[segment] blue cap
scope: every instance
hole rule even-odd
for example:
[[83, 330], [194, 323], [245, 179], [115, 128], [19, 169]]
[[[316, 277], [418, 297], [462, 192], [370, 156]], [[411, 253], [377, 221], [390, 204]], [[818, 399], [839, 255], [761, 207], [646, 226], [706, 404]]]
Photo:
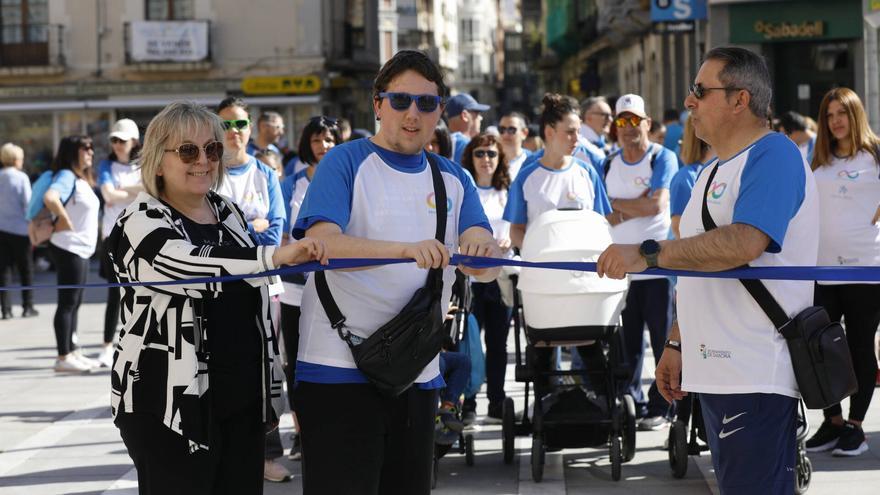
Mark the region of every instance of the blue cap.
[[445, 110], [447, 117], [454, 117], [460, 115], [465, 110], [480, 112], [484, 112], [490, 109], [490, 106], [478, 103], [469, 93], [460, 93], [448, 99]]

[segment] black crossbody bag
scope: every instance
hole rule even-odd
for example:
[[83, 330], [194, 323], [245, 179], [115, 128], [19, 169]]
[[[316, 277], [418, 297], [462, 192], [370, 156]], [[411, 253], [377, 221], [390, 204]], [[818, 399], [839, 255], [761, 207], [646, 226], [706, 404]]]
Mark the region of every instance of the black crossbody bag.
[[[740, 279], [740, 281], [771, 321], [778, 332], [786, 339], [797, 384], [806, 407], [810, 409], [825, 409], [840, 402], [857, 391], [858, 386], [844, 329], [839, 322], [831, 322], [827, 311], [822, 306], [812, 306], [800, 311], [793, 319], [789, 317], [760, 279]], [[712, 170], [708, 178], [702, 201], [702, 221], [706, 233], [717, 227], [708, 210], [707, 197], [711, 183], [718, 169], [717, 164]]]
[[[443, 269], [430, 269], [424, 286], [416, 291], [410, 300], [397, 315], [365, 339], [352, 334], [345, 327], [346, 318], [341, 312], [330, 291], [323, 271], [315, 271], [315, 283], [318, 296], [332, 326], [350, 349], [357, 367], [383, 395], [393, 397], [401, 394], [411, 386], [425, 368], [438, 354], [445, 337], [441, 300], [443, 284]], [[438, 167], [433, 158], [428, 154], [428, 160], [432, 175], [435, 196], [437, 225], [435, 238], [444, 244], [447, 219], [447, 198], [445, 186]]]

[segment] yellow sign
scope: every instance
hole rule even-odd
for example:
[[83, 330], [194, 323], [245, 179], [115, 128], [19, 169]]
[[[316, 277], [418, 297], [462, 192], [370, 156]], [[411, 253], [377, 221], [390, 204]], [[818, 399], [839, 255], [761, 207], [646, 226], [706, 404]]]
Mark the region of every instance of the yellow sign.
[[277, 76], [253, 77], [242, 79], [241, 88], [244, 93], [250, 95], [296, 94], [314, 94], [319, 92], [321, 88], [321, 81], [316, 75], [309, 75], [307, 76]]
[[870, 9], [871, 11], [875, 11], [880, 10], [880, 0], [870, 0]]
[[806, 21], [799, 24], [794, 24], [786, 22], [778, 22], [778, 23], [759, 21], [754, 22], [754, 31], [762, 35], [764, 39], [769, 40], [792, 38], [811, 38], [824, 36], [824, 21]]

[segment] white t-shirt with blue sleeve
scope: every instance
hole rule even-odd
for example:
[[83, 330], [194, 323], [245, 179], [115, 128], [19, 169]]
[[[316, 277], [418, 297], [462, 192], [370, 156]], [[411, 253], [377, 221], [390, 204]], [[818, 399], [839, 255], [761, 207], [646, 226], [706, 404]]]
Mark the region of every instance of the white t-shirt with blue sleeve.
[[[110, 184], [116, 189], [123, 189], [141, 184], [141, 169], [129, 163], [125, 164], [112, 160], [107, 159], [100, 162], [98, 168], [98, 179], [97, 186], [100, 188], [106, 184]], [[111, 204], [105, 202], [103, 208], [103, 214], [101, 228], [101, 233], [104, 238], [108, 237], [113, 228], [118, 217], [130, 203], [134, 201], [136, 195], [132, 193], [127, 200], [118, 201]]]
[[[311, 181], [308, 177], [306, 169], [292, 176], [286, 177], [281, 183], [281, 189], [285, 207], [286, 217], [284, 228], [284, 232], [291, 234], [292, 221], [296, 219]], [[307, 278], [307, 274], [292, 274], [281, 277], [284, 291], [279, 296], [279, 301], [283, 304], [300, 307], [304, 285]]]
[[[679, 277], [677, 287], [677, 312], [681, 334], [683, 369], [683, 389], [692, 392], [723, 394], [772, 393], [795, 397], [799, 396], [786, 341], [775, 329], [773, 324], [737, 279]], [[707, 205], [713, 220], [719, 227], [736, 223], [750, 225], [765, 233], [771, 240], [766, 250], [750, 266], [814, 266], [817, 260], [819, 208], [817, 190], [813, 175], [794, 143], [782, 134], [769, 133], [732, 158], [718, 165], [718, 171], [709, 186]], [[764, 284], [790, 317], [813, 303], [813, 281], [765, 280]], [[680, 228], [682, 238], [703, 234], [702, 201], [710, 173], [717, 161], [708, 165], [699, 176], [681, 219]]]
[[[248, 223], [248, 228], [258, 245], [280, 245], [285, 216], [285, 210], [279, 181], [274, 170], [249, 154], [247, 162], [241, 166], [227, 167], [227, 174], [221, 186], [217, 192], [229, 198], [242, 210]], [[254, 231], [251, 221], [260, 217], [269, 221], [269, 227], [262, 232], [258, 233]]]
[[682, 167], [676, 173], [670, 183], [670, 212], [671, 216], [681, 216], [690, 198], [696, 180], [701, 170], [706, 166], [700, 162], [696, 162]]
[[[396, 153], [377, 146], [368, 139], [361, 139], [333, 147], [324, 157], [314, 176], [293, 228], [293, 236], [299, 240], [311, 226], [319, 222], [330, 222], [339, 226], [345, 235], [366, 239], [403, 242], [416, 242], [435, 238], [436, 214], [432, 174], [425, 154], [411, 155]], [[353, 272], [327, 271], [326, 278], [330, 291], [344, 316], [348, 330], [364, 339], [397, 315], [426, 280], [427, 270], [420, 269], [413, 263], [381, 266]], [[357, 369], [348, 346], [332, 328], [315, 290], [314, 277], [309, 277], [303, 293], [297, 373], [297, 380], [322, 383], [367, 383], [365, 376]], [[435, 155], [447, 193], [447, 220], [445, 244], [450, 251], [458, 248], [460, 234], [472, 226], [491, 230], [472, 179], [458, 164]], [[421, 388], [438, 388], [443, 386], [436, 357], [415, 380]], [[444, 271], [442, 300], [446, 305], [450, 299], [455, 267], [450, 266]]]
[[465, 149], [470, 142], [470, 138], [460, 132], [453, 132], [450, 137], [452, 142], [453, 148], [453, 159], [456, 163], [461, 164], [462, 160], [463, 153]]
[[94, 253], [96, 248], [98, 235], [98, 222], [100, 203], [90, 184], [84, 180], [79, 178], [69, 168], [58, 172], [49, 188], [58, 192], [61, 202], [67, 201], [64, 207], [70, 220], [72, 228], [67, 230], [53, 232], [50, 238], [50, 243], [60, 248], [86, 259], [90, 258]]
[[591, 209], [604, 216], [611, 212], [611, 207], [602, 181], [593, 167], [576, 158], [572, 158], [571, 163], [566, 167], [558, 170], [545, 167], [538, 161], [533, 162], [522, 169], [509, 189], [507, 204], [505, 208], [503, 218], [512, 224], [528, 224], [536, 219], [544, 212], [560, 208], [580, 208]]
[[[618, 153], [611, 159], [605, 181], [609, 197], [613, 199], [631, 199], [640, 198], [647, 190], [652, 194], [661, 189], [669, 189], [673, 177], [678, 170], [678, 159], [672, 151], [652, 142], [644, 155], [637, 162], [629, 163], [623, 157], [623, 153]], [[611, 231], [613, 242], [621, 244], [639, 244], [648, 239], [664, 240], [668, 238], [671, 226], [670, 210], [668, 206], [655, 215], [629, 219], [612, 227]], [[655, 275], [631, 275], [631, 280], [642, 280], [664, 277]]]
[[[583, 162], [591, 165], [601, 178], [602, 168], [605, 158], [605, 153], [596, 146], [589, 143], [584, 143], [579, 140], [579, 142], [573, 151], [571, 156]], [[522, 165], [523, 168], [539, 161], [544, 155], [544, 150], [542, 149], [534, 153], [526, 159]]]

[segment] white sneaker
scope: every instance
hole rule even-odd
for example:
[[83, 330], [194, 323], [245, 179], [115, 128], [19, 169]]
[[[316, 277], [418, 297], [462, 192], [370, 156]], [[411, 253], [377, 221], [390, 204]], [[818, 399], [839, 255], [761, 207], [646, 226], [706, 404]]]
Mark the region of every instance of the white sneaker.
[[97, 360], [101, 367], [108, 368], [112, 367], [115, 349], [113, 345], [108, 346], [104, 346], [102, 350], [98, 355]]
[[277, 482], [286, 482], [292, 480], [292, 474], [282, 465], [276, 461], [266, 459], [264, 465], [264, 478], [266, 481]]
[[101, 363], [93, 359], [87, 357], [83, 354], [81, 349], [79, 348], [71, 352], [68, 359], [73, 358], [86, 366], [91, 369], [96, 369], [101, 367]]
[[92, 370], [90, 367], [80, 361], [72, 355], [68, 355], [68, 359], [56, 359], [54, 366], [54, 371], [60, 373], [87, 373]]

